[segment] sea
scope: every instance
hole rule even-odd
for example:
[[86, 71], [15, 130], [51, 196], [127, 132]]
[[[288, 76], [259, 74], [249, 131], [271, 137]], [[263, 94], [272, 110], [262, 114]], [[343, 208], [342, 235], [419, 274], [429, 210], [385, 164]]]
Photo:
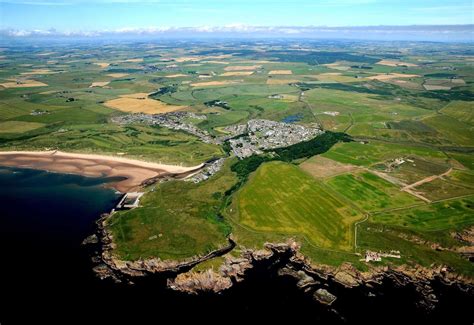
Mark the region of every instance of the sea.
[[250, 271], [245, 281], [237, 283], [231, 289], [219, 294], [192, 295], [174, 292], [166, 287], [166, 278], [158, 275], [135, 280], [135, 284], [116, 283], [111, 280], [101, 280], [94, 275], [92, 258], [97, 252], [98, 247], [80, 245], [86, 237], [96, 232], [96, 221], [102, 213], [110, 212], [121, 196], [108, 185], [117, 178], [95, 178], [27, 169], [0, 167], [0, 324], [38, 324], [100, 323], [105, 324], [146, 322], [156, 324], [192, 322], [221, 323], [282, 323], [333, 324], [388, 323], [406, 321], [420, 321], [434, 324], [449, 320], [454, 324], [472, 324], [474, 320], [472, 309], [474, 302], [472, 295], [456, 288], [435, 282], [438, 303], [435, 310], [430, 310], [418, 304], [416, 288], [409, 285], [400, 287], [389, 281], [374, 293], [369, 290], [346, 289], [326, 283], [326, 288], [338, 297], [331, 307], [325, 306], [315, 301], [311, 295], [296, 286], [296, 280], [288, 276], [277, 275], [282, 262], [271, 262], [258, 266]]

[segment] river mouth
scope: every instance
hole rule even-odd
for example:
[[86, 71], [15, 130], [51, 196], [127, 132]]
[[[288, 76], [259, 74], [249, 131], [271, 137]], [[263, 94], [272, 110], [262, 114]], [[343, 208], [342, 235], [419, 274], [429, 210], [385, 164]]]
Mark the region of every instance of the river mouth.
[[297, 287], [295, 278], [283, 276], [278, 271], [287, 264], [287, 260], [275, 260], [259, 264], [249, 271], [244, 281], [236, 284], [230, 289], [219, 294], [191, 295], [175, 292], [166, 288], [166, 278], [162, 276], [151, 276], [133, 279], [134, 285], [98, 279], [92, 270], [95, 264], [90, 259], [100, 251], [95, 245], [81, 245], [83, 239], [97, 231], [96, 221], [102, 213], [110, 211], [120, 199], [120, 194], [107, 186], [115, 180], [106, 178], [92, 178], [75, 175], [51, 173], [38, 170], [0, 167], [0, 242], [2, 263], [0, 270], [0, 291], [5, 298], [0, 306], [0, 323], [23, 323], [27, 320], [61, 322], [63, 313], [73, 316], [75, 321], [97, 319], [97, 312], [101, 313], [100, 319], [123, 321], [129, 317], [135, 320], [156, 319], [197, 320], [218, 321], [247, 320], [251, 317], [261, 317], [268, 321], [290, 319], [295, 321], [311, 319], [315, 323], [353, 323], [386, 318], [392, 312], [391, 319], [430, 321], [448, 319], [454, 314], [460, 323], [472, 321], [469, 310], [473, 297], [454, 288], [438, 284], [439, 308], [429, 315], [416, 306], [416, 290], [412, 285], [401, 288], [390, 282], [384, 283], [381, 290], [372, 290], [375, 295], [371, 296], [366, 288], [354, 290], [344, 288], [329, 281], [326, 288], [338, 297], [335, 303], [330, 307], [316, 303], [310, 295]]

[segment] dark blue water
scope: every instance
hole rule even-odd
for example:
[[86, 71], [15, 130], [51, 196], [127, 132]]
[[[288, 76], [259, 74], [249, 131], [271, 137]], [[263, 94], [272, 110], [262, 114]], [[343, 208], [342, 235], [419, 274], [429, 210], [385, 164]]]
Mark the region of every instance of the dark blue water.
[[303, 119], [303, 115], [301, 114], [294, 114], [296, 115], [291, 115], [287, 116], [281, 120], [283, 121], [281, 122], [288, 123], [294, 123], [302, 120]]
[[272, 262], [254, 268], [248, 275], [246, 281], [219, 295], [211, 294], [192, 296], [176, 293], [166, 289], [166, 278], [159, 276], [136, 279], [134, 286], [96, 279], [92, 270], [91, 256], [96, 248], [81, 246], [82, 239], [96, 231], [95, 222], [102, 212], [107, 212], [116, 204], [118, 197], [113, 190], [103, 187], [112, 179], [90, 178], [23, 169], [0, 168], [0, 324], [31, 323], [85, 323], [102, 321], [106, 324], [130, 320], [134, 323], [145, 320], [149, 322], [167, 324], [171, 321], [180, 323], [186, 320], [225, 323], [238, 320], [248, 322], [264, 319], [264, 323], [288, 320], [292, 323], [299, 322], [324, 324], [331, 323], [378, 323], [380, 319], [428, 321], [432, 323], [446, 319], [468, 324], [473, 323], [469, 308], [473, 300], [471, 296], [441, 285], [439, 290], [440, 306], [433, 314], [426, 315], [416, 307], [416, 292], [413, 287], [395, 288], [393, 283], [386, 283], [377, 297], [369, 297], [365, 289], [349, 290], [330, 282], [321, 284], [339, 297], [331, 309], [313, 302], [311, 296], [296, 288], [295, 279], [278, 276], [277, 271], [280, 266]]
[[[1, 264], [1, 293], [8, 298], [8, 303], [0, 306], [0, 316], [21, 306], [26, 311], [40, 310], [47, 314], [47, 309], [69, 300], [73, 300], [91, 288], [90, 283], [94, 283], [94, 278], [90, 268], [90, 253], [80, 244], [85, 237], [95, 232], [95, 222], [101, 213], [108, 212], [116, 203], [119, 197], [114, 190], [105, 188], [103, 184], [113, 180], [105, 178], [88, 178], [74, 175], [51, 173], [37, 170], [0, 168], [0, 230]], [[18, 313], [20, 318], [26, 314]]]

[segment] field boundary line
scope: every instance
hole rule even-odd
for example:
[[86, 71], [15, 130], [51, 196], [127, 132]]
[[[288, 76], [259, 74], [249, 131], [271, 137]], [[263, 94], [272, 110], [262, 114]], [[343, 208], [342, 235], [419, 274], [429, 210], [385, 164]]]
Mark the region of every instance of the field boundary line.
[[365, 218], [362, 220], [358, 221], [354, 223], [354, 251], [356, 254], [357, 250], [357, 229], [359, 225], [367, 221], [370, 215], [370, 213], [366, 213]]

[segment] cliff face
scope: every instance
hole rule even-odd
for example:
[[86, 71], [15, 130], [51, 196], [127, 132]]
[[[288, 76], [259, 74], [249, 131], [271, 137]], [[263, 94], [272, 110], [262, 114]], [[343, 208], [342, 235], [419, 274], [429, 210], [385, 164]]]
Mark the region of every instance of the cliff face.
[[[245, 280], [253, 269], [263, 269], [276, 271], [278, 275], [293, 278], [297, 287], [313, 297], [317, 301], [326, 305], [331, 305], [337, 298], [337, 293], [346, 290], [363, 290], [368, 296], [383, 292], [384, 286], [388, 281], [397, 287], [413, 286], [419, 294], [419, 304], [428, 309], [433, 309], [438, 300], [432, 285], [434, 281], [457, 286], [462, 290], [474, 295], [474, 279], [454, 273], [448, 267], [442, 266], [427, 267], [402, 265], [394, 267], [382, 266], [371, 266], [367, 272], [361, 272], [349, 263], [344, 263], [337, 267], [315, 264], [300, 253], [300, 246], [293, 240], [283, 243], [266, 243], [262, 250], [253, 250], [243, 249], [239, 256], [228, 254], [237, 245], [230, 237], [228, 245], [203, 256], [197, 256], [181, 261], [164, 261], [157, 258], [134, 261], [124, 261], [117, 258], [113, 253], [114, 246], [112, 237], [105, 226], [106, 215], [98, 221], [101, 236], [102, 248], [102, 253], [97, 259], [99, 263], [94, 270], [100, 278], [111, 278], [116, 281], [133, 283], [137, 278], [158, 275], [165, 277], [167, 285], [170, 289], [191, 294], [210, 292], [218, 293], [229, 289], [235, 284]], [[215, 270], [193, 271], [193, 266], [219, 256], [225, 257], [223, 263]]]

